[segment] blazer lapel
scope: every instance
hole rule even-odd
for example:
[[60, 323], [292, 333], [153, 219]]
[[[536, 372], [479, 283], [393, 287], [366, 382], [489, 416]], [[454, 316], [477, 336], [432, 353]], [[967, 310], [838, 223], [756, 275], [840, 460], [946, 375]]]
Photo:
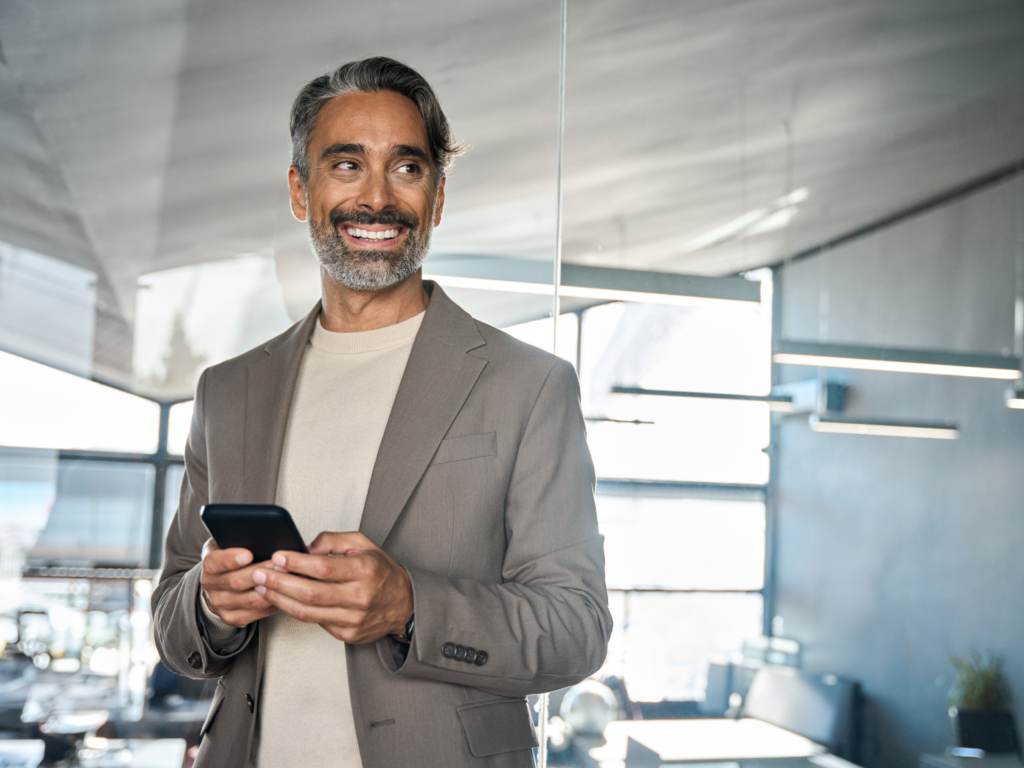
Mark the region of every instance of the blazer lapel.
[[422, 325], [413, 346], [378, 452], [365, 502], [360, 531], [379, 546], [383, 544], [427, 468], [438, 447], [469, 395], [486, 364], [486, 360], [466, 353], [485, 344], [472, 318], [450, 300], [436, 284], [424, 281], [432, 295]]
[[275, 503], [279, 470], [289, 413], [304, 350], [321, 310], [319, 301], [305, 319], [268, 343], [264, 349], [266, 356], [249, 367], [245, 411], [245, 432], [243, 478], [244, 503]]

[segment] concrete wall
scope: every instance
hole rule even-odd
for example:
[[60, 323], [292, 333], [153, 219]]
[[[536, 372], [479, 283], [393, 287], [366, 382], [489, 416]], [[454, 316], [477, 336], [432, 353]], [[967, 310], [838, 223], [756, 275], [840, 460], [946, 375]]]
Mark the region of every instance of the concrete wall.
[[[847, 413], [876, 417], [956, 420], [962, 433], [956, 441], [811, 433], [805, 419], [790, 417], [781, 423], [777, 472], [776, 615], [783, 617], [785, 635], [803, 641], [805, 668], [813, 672], [831, 672], [860, 681], [867, 696], [861, 759], [866, 766], [914, 766], [921, 751], [940, 751], [953, 742], [945, 701], [953, 677], [947, 656], [973, 647], [1003, 655], [1018, 707], [1024, 702], [1024, 412], [1005, 408], [1003, 381], [871, 372], [833, 371], [852, 386]], [[1017, 243], [1016, 207], [1024, 204], [1024, 180], [1019, 177], [823, 255], [782, 267], [782, 333], [785, 338], [1000, 353], [1013, 347], [1014, 262]], [[785, 366], [781, 375], [789, 381], [815, 376], [816, 370]]]

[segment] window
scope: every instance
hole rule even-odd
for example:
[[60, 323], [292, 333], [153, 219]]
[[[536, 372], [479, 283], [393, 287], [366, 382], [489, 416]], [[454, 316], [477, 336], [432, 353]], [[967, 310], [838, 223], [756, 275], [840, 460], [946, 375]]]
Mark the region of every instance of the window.
[[151, 464], [102, 461], [62, 460], [58, 466], [52, 508], [35, 544], [27, 555], [29, 563], [35, 565], [127, 566], [145, 566], [148, 562], [155, 468]]
[[[766, 515], [763, 487], [769, 478], [770, 411], [765, 403], [683, 397], [680, 392], [767, 396], [771, 387], [771, 281], [762, 283], [762, 304], [688, 307], [611, 303], [582, 311], [579, 342], [582, 401], [588, 421], [588, 438], [599, 480], [597, 502], [599, 524], [604, 535], [608, 583], [615, 622], [607, 663], [599, 675], [621, 677], [632, 700], [703, 700], [709, 661], [739, 655], [744, 639], [763, 634]], [[616, 392], [616, 388], [668, 391], [676, 396]]]
[[597, 501], [599, 524], [605, 539], [606, 573], [608, 585], [611, 589], [720, 590], [759, 590], [763, 587], [765, 544], [765, 507], [763, 502], [710, 499], [611, 496], [598, 494]]
[[189, 434], [195, 401], [178, 403], [170, 407], [168, 426], [167, 452], [174, 455], [183, 455]]
[[160, 409], [157, 403], [11, 354], [0, 352], [0, 445], [33, 448], [109, 451], [135, 453], [153, 453], [157, 449]]

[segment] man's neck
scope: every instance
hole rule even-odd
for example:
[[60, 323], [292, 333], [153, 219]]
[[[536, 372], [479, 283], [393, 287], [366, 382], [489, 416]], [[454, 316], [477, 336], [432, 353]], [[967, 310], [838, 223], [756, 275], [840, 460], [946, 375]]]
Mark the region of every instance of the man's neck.
[[398, 285], [378, 291], [355, 291], [340, 283], [321, 269], [322, 299], [320, 322], [324, 329], [333, 332], [353, 332], [373, 330], [400, 323], [421, 313], [426, 309], [429, 298], [423, 286], [421, 269]]

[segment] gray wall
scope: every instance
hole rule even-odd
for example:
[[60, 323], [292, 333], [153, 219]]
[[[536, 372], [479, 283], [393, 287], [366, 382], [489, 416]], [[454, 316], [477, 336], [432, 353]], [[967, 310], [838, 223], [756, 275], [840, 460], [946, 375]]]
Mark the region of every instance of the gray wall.
[[[776, 614], [784, 618], [784, 634], [802, 640], [806, 670], [832, 673], [861, 681], [866, 698], [862, 761], [869, 766], [913, 765], [921, 751], [940, 751], [953, 742], [945, 703], [952, 676], [948, 655], [973, 647], [1003, 655], [1018, 707], [1024, 700], [1024, 413], [1004, 407], [1004, 381], [857, 371], [830, 371], [852, 385], [848, 413], [876, 417], [956, 420], [962, 435], [955, 441], [811, 433], [805, 419], [791, 417], [781, 422], [777, 471]], [[789, 338], [1000, 353], [1013, 347], [1014, 262], [1017, 236], [1016, 207], [1024, 203], [1024, 181], [1019, 177], [822, 255], [782, 267], [782, 335]], [[816, 370], [785, 366], [781, 375], [789, 381], [815, 376]]]

